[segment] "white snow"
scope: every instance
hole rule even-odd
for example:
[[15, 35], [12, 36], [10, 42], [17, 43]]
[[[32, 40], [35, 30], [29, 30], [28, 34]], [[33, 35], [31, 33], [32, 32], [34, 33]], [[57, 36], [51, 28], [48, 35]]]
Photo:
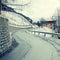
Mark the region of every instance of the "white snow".
[[[37, 27], [30, 30], [31, 31], [39, 31], [34, 34], [38, 35], [38, 32], [44, 32], [51, 33], [55, 33], [55, 31], [54, 30], [49, 28], [49, 27], [44, 26], [42, 27]], [[52, 35], [48, 34], [47, 33], [45, 37], [52, 37]], [[44, 33], [40, 33], [40, 36], [44, 36]], [[32, 32], [33, 34], [35, 33], [33, 32]]]
[[[10, 12], [2, 11], [2, 16], [6, 18], [10, 21], [8, 22], [10, 26], [18, 27], [22, 27], [26, 26], [27, 27], [31, 27], [32, 26], [30, 22], [28, 21], [23, 17], [22, 16], [15, 13]], [[7, 17], [8, 17], [9, 18], [7, 18]]]
[[[17, 38], [16, 40], [19, 43], [19, 46], [13, 50], [12, 52], [6, 55], [3, 58], [1, 58], [1, 60], [8, 60], [9, 59], [9, 60], [17, 60], [18, 59], [18, 60], [58, 60], [58, 55], [57, 55], [57, 52], [56, 49], [52, 45], [45, 41], [41, 39], [43, 39], [35, 36], [31, 34], [28, 34], [26, 30], [20, 30], [16, 32], [12, 35], [12, 37]], [[26, 50], [24, 50], [24, 51], [22, 49], [24, 46], [22, 43], [25, 41], [26, 43], [28, 43], [28, 45], [30, 45], [31, 46], [31, 48], [25, 56], [23, 56], [23, 58], [21, 59], [22, 56], [21, 55], [23, 55], [23, 51], [25, 54]], [[22, 44], [22, 45], [21, 44]], [[28, 49], [28, 48], [27, 49]], [[9, 58], [10, 58], [10, 59]]]
[[[57, 54], [58, 54], [55, 48], [49, 43], [45, 41], [41, 38], [40, 38], [28, 33], [27, 34], [25, 30], [25, 32], [23, 31], [18, 31], [13, 35], [17, 35], [20, 39], [21, 37], [23, 41], [24, 39], [27, 43], [28, 41], [28, 45], [29, 43], [32, 47], [32, 48], [25, 57], [26, 58], [21, 59], [24, 60], [58, 60], [58, 58]], [[25, 11], [21, 12], [28, 16], [32, 18], [36, 21], [37, 20], [41, 17], [44, 16], [45, 17], [49, 17], [53, 12], [56, 7], [59, 6], [58, 2], [56, 2], [56, 0], [55, 1], [54, 3], [54, 0], [48, 0], [49, 3], [48, 3], [43, 0], [39, 1], [41, 0], [37, 0], [37, 2], [34, 0], [32, 0], [31, 7], [28, 7], [30, 8], [23, 10]], [[4, 17], [8, 17], [10, 25], [11, 24], [12, 25], [13, 23], [13, 26], [20, 25], [32, 25], [27, 21], [23, 18], [23, 17], [16, 14], [14, 13], [9, 12], [5, 13], [6, 16]], [[49, 32], [55, 32], [53, 31], [47, 27], [42, 27], [44, 28], [37, 28], [33, 31]], [[42, 5], [39, 4], [43, 2], [45, 4], [40, 4]], [[50, 35], [47, 35], [47, 37], [50, 37]], [[43, 8], [44, 6], [45, 5], [46, 8]], [[58, 48], [60, 47], [56, 45]], [[16, 2], [18, 3], [19, 0]], [[51, 8], [52, 5], [53, 8]], [[22, 11], [17, 11], [20, 12]], [[48, 13], [47, 11], [48, 9]]]
[[[29, 34], [23, 31], [18, 31], [20, 32], [17, 32], [13, 35], [19, 36], [17, 37], [22, 38], [22, 40], [26, 41], [27, 42], [31, 45], [32, 48], [25, 57], [26, 58], [21, 59], [24, 60], [58, 60], [57, 57], [57, 53], [54, 47], [40, 38], [37, 37], [32, 35], [31, 33], [29, 36]], [[23, 32], [23, 33], [22, 34], [22, 32]], [[24, 36], [25, 37], [23, 37], [23, 36]]]

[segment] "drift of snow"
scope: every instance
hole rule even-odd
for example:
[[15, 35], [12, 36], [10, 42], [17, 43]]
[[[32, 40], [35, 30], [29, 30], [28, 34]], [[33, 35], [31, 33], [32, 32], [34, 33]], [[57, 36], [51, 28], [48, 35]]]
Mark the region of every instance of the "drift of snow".
[[30, 22], [28, 21], [23, 17], [22, 16], [12, 12], [8, 12], [2, 11], [2, 17], [3, 15], [6, 19], [8, 16], [9, 23], [8, 21], [9, 25], [16, 26], [14, 27], [18, 26], [16, 27], [21, 26], [31, 26]]

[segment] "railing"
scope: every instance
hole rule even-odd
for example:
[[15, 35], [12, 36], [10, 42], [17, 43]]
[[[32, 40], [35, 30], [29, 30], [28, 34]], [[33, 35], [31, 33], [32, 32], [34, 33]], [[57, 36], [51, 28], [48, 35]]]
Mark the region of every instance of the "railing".
[[46, 32], [34, 31], [29, 30], [29, 32], [30, 32], [36, 35], [36, 32], [38, 36], [41, 34], [43, 34], [43, 36], [46, 36], [47, 34], [53, 36], [51, 37], [58, 36], [56, 37], [60, 36], [60, 33], [54, 33]]

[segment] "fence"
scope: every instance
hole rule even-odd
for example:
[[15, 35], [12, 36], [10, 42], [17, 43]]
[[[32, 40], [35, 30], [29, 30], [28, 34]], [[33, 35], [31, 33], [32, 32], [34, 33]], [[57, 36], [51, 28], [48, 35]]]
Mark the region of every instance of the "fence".
[[47, 34], [52, 36], [52, 37], [56, 36], [59, 37], [60, 35], [60, 33], [54, 33], [46, 32], [34, 31], [29, 30], [29, 32], [34, 34], [35, 36], [37, 33], [38, 37], [40, 34], [43, 34], [43, 36], [46, 36]]

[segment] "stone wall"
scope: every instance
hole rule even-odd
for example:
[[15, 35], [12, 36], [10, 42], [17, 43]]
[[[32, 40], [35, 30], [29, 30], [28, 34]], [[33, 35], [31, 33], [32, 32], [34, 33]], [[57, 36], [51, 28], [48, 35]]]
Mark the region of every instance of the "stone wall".
[[8, 26], [8, 19], [1, 17], [0, 18], [0, 54], [6, 52], [8, 50], [12, 43], [10, 39], [10, 36]]

